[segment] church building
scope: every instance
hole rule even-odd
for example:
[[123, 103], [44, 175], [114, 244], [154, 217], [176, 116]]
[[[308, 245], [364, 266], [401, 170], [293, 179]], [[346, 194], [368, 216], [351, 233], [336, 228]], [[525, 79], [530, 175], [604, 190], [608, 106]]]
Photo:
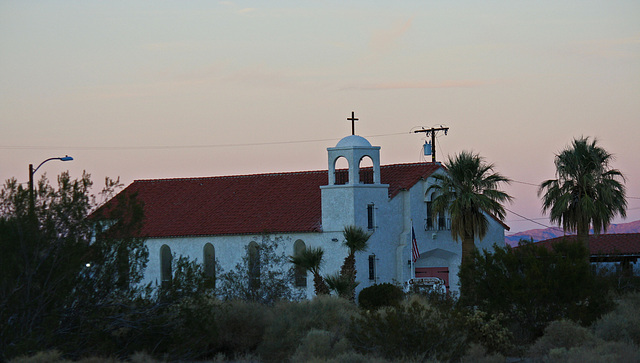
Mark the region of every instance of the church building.
[[[231, 271], [246, 253], [251, 253], [265, 233], [273, 237], [282, 237], [280, 246], [287, 255], [296, 255], [305, 248], [320, 247], [325, 251], [321, 274], [325, 276], [338, 272], [347, 253], [342, 232], [345, 226], [357, 225], [371, 234], [367, 251], [356, 254], [358, 290], [380, 283], [405, 283], [413, 277], [430, 277], [442, 283], [447, 290], [458, 292], [458, 274], [461, 257], [461, 244], [451, 238], [450, 219], [446, 214], [434, 215], [431, 210], [432, 195], [426, 191], [434, 181], [431, 175], [447, 172], [438, 162], [380, 165], [380, 149], [361, 136], [349, 135], [327, 150], [328, 170], [172, 179], [136, 180], [122, 192], [137, 193], [137, 198], [144, 203], [145, 218], [142, 232], [149, 250], [149, 260], [143, 283], [171, 280], [171, 264], [175, 256], [184, 256], [204, 263], [205, 271], [213, 269], [216, 262], [223, 271]], [[491, 249], [493, 244], [503, 245], [506, 225], [488, 215], [489, 229], [485, 238], [476, 242], [478, 248]], [[313, 276], [308, 274], [296, 280], [296, 284], [310, 297], [314, 295]], [[415, 233], [419, 256], [414, 264], [412, 260], [412, 229]], [[336, 165], [344, 159], [348, 164], [348, 169], [336, 169]]]

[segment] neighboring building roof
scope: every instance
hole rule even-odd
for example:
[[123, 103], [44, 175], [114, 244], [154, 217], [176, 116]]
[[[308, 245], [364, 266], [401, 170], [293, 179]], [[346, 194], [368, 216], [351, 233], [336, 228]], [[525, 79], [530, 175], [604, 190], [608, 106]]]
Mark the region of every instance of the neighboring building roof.
[[[228, 176], [175, 179], [136, 180], [120, 193], [137, 193], [137, 198], [144, 203], [145, 222], [141, 234], [146, 237], [166, 237], [247, 234], [294, 232], [320, 232], [322, 215], [320, 186], [328, 184], [328, 171], [314, 171]], [[420, 180], [425, 179], [442, 166], [437, 163], [414, 163], [381, 166], [381, 183], [389, 185], [389, 198], [392, 198], [402, 190], [408, 190]]]
[[[640, 233], [627, 233], [625, 234], [609, 234], [591, 235], [589, 238], [589, 247], [591, 256], [621, 255], [640, 255]], [[565, 240], [574, 241], [578, 238], [574, 235], [569, 235], [538, 242], [535, 244], [551, 248], [552, 244]]]

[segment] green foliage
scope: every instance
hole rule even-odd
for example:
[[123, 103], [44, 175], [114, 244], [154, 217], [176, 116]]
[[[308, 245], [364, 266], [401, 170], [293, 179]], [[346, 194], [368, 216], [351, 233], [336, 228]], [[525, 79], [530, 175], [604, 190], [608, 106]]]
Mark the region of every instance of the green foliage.
[[314, 329], [309, 331], [300, 344], [291, 358], [292, 361], [297, 362], [306, 362], [315, 359], [327, 359], [334, 358], [340, 355], [352, 351], [349, 343], [344, 337], [337, 339], [333, 333], [327, 331]]
[[346, 226], [343, 231], [343, 235], [345, 239], [344, 244], [349, 250], [349, 254], [353, 255], [357, 252], [365, 251], [367, 248], [368, 240], [372, 234], [366, 233], [361, 227], [350, 225], [352, 226]]
[[[219, 274], [217, 293], [219, 297], [228, 300], [242, 300], [258, 302], [265, 304], [273, 304], [281, 300], [301, 300], [304, 296], [304, 291], [295, 287], [295, 275], [293, 267], [289, 264], [289, 258], [284, 252], [278, 253], [278, 247], [283, 241], [282, 237], [271, 238], [267, 235], [263, 235], [258, 246], [258, 255], [259, 261], [256, 266], [251, 266], [249, 246], [245, 246], [246, 252], [241, 262], [236, 265], [234, 270]], [[254, 272], [258, 276], [252, 276]]]
[[593, 346], [584, 346], [569, 348], [559, 348], [551, 350], [547, 356], [543, 357], [543, 361], [551, 363], [590, 363], [613, 362], [636, 362], [640, 361], [640, 350], [637, 346], [621, 342], [600, 342]]
[[289, 256], [289, 261], [297, 267], [312, 273], [314, 277], [314, 286], [316, 295], [329, 293], [326, 283], [320, 274], [320, 270], [323, 263], [324, 250], [320, 247], [315, 248], [311, 247], [312, 248], [305, 248], [299, 256]]
[[[93, 229], [97, 222], [87, 217], [97, 206], [97, 197], [89, 193], [93, 183], [85, 172], [80, 179], [72, 180], [67, 172], [57, 177], [57, 186], [53, 187], [43, 175], [34, 192], [35, 199], [33, 213], [29, 207], [29, 192], [13, 179], [7, 181], [0, 192], [0, 265], [0, 331], [0, 351], [4, 358], [41, 349], [53, 348], [59, 343], [68, 343], [84, 334], [82, 324], [98, 314], [107, 306], [121, 303], [140, 294], [141, 290], [134, 287], [141, 277], [148, 255], [142, 240], [122, 237], [140, 227], [141, 207], [135, 202], [135, 196], [122, 195], [119, 206], [103, 215], [110, 223], [104, 228]], [[106, 179], [102, 197], [113, 195], [121, 185], [116, 181]]]
[[502, 203], [508, 202], [513, 198], [499, 188], [501, 183], [510, 183], [509, 179], [493, 171], [495, 165], [486, 163], [480, 155], [467, 151], [463, 151], [445, 163], [446, 173], [434, 174], [435, 183], [428, 188], [427, 193], [432, 192], [435, 197], [433, 201], [433, 213], [439, 213], [445, 211], [449, 213], [451, 220], [451, 234], [453, 239], [462, 241], [462, 264], [471, 257], [470, 255], [475, 248], [473, 237], [484, 238], [488, 230], [487, 213], [503, 221], [506, 213]]
[[585, 345], [595, 345], [596, 339], [592, 332], [588, 329], [579, 325], [574, 322], [566, 320], [552, 321], [545, 329], [543, 336], [538, 339], [529, 351], [530, 356], [541, 357], [546, 355], [554, 349], [561, 348], [568, 349]]
[[562, 320], [553, 322], [546, 328], [543, 336], [531, 347], [529, 354], [535, 361], [556, 362], [634, 362], [640, 361], [640, 350], [638, 346], [629, 341], [604, 341], [593, 334], [592, 330], [582, 327], [571, 321]]
[[493, 316], [479, 310], [475, 310], [464, 315], [464, 324], [471, 342], [481, 345], [485, 351], [492, 354], [497, 353], [504, 355], [512, 355], [517, 352], [513, 340], [513, 335], [506, 325], [504, 316], [500, 314]]
[[304, 337], [312, 330], [319, 330], [330, 333], [333, 341], [337, 342], [344, 337], [351, 318], [357, 311], [357, 306], [344, 299], [321, 294], [310, 300], [306, 300], [294, 303], [282, 301], [274, 306], [272, 318], [267, 327], [264, 338], [258, 350], [262, 357], [270, 361], [285, 361], [295, 352]]
[[365, 288], [359, 293], [358, 300], [360, 307], [369, 310], [374, 310], [384, 306], [398, 306], [401, 301], [404, 297], [404, 293], [401, 288], [390, 283], [384, 283], [382, 284], [378, 284]]
[[350, 299], [352, 295], [354, 290], [357, 286], [358, 282], [352, 281], [351, 277], [344, 275], [339, 272], [326, 276], [324, 279], [329, 290], [334, 292], [340, 297], [346, 299]]
[[350, 252], [344, 261], [340, 271], [340, 279], [334, 279], [335, 285], [344, 291], [340, 296], [344, 296], [350, 300], [355, 302], [355, 290], [357, 286], [356, 278], [357, 272], [355, 265], [355, 254], [358, 252], [365, 251], [368, 245], [368, 241], [371, 235], [363, 230], [361, 227], [350, 225], [352, 226], [344, 226], [343, 235], [345, 239], [344, 244]]
[[57, 350], [46, 351], [38, 352], [30, 356], [26, 355], [23, 355], [10, 360], [10, 363], [66, 363], [71, 361], [66, 360], [62, 358], [62, 354]]
[[478, 344], [472, 343], [467, 350], [466, 354], [461, 358], [460, 362], [465, 363], [503, 363], [507, 362], [504, 356], [498, 353], [488, 355], [486, 350], [483, 346]]
[[606, 289], [592, 271], [586, 257], [588, 252], [583, 244], [575, 242], [561, 242], [554, 245], [552, 250], [533, 244], [525, 244], [515, 248], [494, 246], [494, 252], [475, 253], [472, 263], [462, 266], [460, 274], [463, 292], [462, 303], [468, 306], [476, 306], [481, 310], [493, 315], [502, 313], [512, 325], [514, 333], [519, 340], [529, 341], [542, 335], [544, 329], [552, 320], [569, 319], [587, 325], [604, 313], [611, 305]]
[[595, 333], [598, 337], [608, 341], [617, 341], [633, 343], [640, 346], [640, 292], [635, 292], [622, 296], [618, 302], [614, 310], [604, 315], [593, 324], [593, 328]]
[[[175, 302], [187, 298], [201, 298], [207, 296], [215, 296], [215, 291], [210, 284], [210, 280], [205, 274], [203, 265], [194, 260], [190, 260], [186, 257], [182, 256], [178, 257], [174, 255], [172, 260], [176, 261], [172, 266], [172, 277], [171, 282], [160, 286], [157, 292], [158, 298], [166, 302], [171, 301]], [[216, 267], [220, 265], [216, 263]]]
[[237, 300], [235, 301], [228, 301], [221, 304], [216, 317], [216, 322], [219, 334], [216, 350], [223, 353], [229, 357], [240, 354], [244, 355], [255, 352], [265, 335], [265, 331], [272, 318], [273, 313], [272, 308], [268, 308], [256, 302]]
[[540, 186], [538, 194], [543, 196], [543, 211], [550, 211], [550, 220], [561, 225], [566, 232], [576, 232], [580, 238], [588, 237], [590, 225], [596, 233], [606, 231], [609, 224], [617, 213], [625, 218], [627, 203], [625, 197], [624, 175], [618, 170], [610, 168], [609, 164], [613, 160], [613, 156], [605, 150], [597, 145], [597, 139], [590, 141], [588, 136], [573, 140], [571, 146], [556, 156], [555, 161], [557, 179], [546, 180]]
[[348, 337], [355, 349], [361, 353], [379, 356], [389, 359], [396, 359], [407, 358], [421, 360], [429, 359], [450, 360], [457, 360], [463, 355], [467, 345], [466, 340], [466, 335], [461, 322], [454, 312], [438, 310], [429, 305], [424, 297], [413, 296], [396, 308], [388, 307], [373, 311], [361, 310], [360, 314], [353, 320], [349, 332]]

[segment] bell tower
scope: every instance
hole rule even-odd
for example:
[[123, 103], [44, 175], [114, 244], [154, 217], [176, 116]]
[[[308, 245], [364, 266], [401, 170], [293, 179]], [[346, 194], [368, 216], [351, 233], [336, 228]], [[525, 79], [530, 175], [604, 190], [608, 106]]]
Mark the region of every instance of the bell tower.
[[[380, 147], [371, 145], [368, 140], [360, 136], [353, 134], [340, 140], [335, 147], [327, 148], [328, 156], [328, 185], [321, 186], [322, 206], [322, 227], [324, 232], [337, 231], [342, 231], [345, 226], [354, 225], [362, 227], [366, 230], [375, 231], [375, 218], [374, 213], [377, 205], [381, 205], [388, 200], [388, 185], [381, 184]], [[347, 160], [348, 169], [336, 169], [337, 161], [343, 158]], [[364, 158], [369, 158], [373, 164], [371, 167], [361, 168], [361, 164]], [[353, 121], [358, 120], [352, 115], [352, 133], [354, 133]]]

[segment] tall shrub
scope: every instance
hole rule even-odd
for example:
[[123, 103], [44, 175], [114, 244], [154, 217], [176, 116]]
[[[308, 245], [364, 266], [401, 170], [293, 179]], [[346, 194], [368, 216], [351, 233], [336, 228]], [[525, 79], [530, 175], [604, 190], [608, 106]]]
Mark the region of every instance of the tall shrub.
[[474, 253], [472, 263], [462, 266], [460, 276], [463, 286], [466, 281], [472, 281], [466, 286], [474, 286], [462, 298], [462, 304], [477, 307], [490, 314], [502, 313], [516, 327], [514, 333], [524, 339], [529, 341], [542, 335], [545, 327], [553, 320], [568, 319], [588, 325], [610, 308], [610, 300], [601, 281], [597, 279], [586, 258], [588, 252], [583, 244], [576, 242], [559, 242], [550, 249], [531, 243], [526, 243], [516, 248], [494, 246], [494, 252]]

